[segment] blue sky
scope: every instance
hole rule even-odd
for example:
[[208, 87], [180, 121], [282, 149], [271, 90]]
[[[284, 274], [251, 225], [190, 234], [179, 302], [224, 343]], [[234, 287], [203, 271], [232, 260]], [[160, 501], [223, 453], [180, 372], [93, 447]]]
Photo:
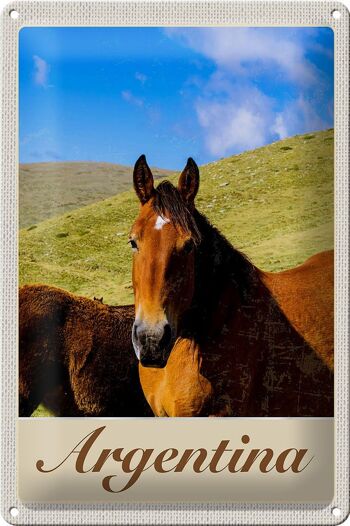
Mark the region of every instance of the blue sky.
[[264, 145], [292, 135], [333, 127], [333, 32], [328, 28], [23, 28], [20, 33], [20, 162], [31, 162], [77, 160], [104, 161], [131, 165], [142, 152], [146, 154], [150, 164], [167, 168], [180, 169], [190, 155], [200, 164]]

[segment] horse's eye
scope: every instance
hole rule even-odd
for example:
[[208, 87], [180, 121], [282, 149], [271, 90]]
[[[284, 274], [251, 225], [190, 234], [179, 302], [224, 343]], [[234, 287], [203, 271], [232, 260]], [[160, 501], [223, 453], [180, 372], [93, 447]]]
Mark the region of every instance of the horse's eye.
[[194, 244], [192, 240], [190, 239], [191, 240], [187, 240], [184, 245], [183, 248], [184, 253], [189, 254], [193, 250], [194, 246]]
[[131, 239], [127, 242], [129, 242], [133, 251], [137, 251], [138, 249], [138, 247], [136, 241], [133, 239]]

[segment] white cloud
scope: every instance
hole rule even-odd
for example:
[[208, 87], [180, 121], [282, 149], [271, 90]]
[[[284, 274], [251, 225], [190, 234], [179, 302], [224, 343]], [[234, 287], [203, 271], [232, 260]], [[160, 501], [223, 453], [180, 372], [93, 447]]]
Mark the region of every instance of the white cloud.
[[34, 66], [34, 80], [37, 85], [44, 87], [48, 87], [48, 78], [50, 70], [50, 66], [45, 60], [40, 57], [36, 55], [33, 56]]
[[231, 153], [261, 146], [267, 143], [269, 139], [269, 126], [272, 116], [270, 99], [255, 88], [248, 88], [243, 91], [234, 89], [231, 94], [230, 100], [224, 102], [210, 101], [206, 99], [202, 99], [197, 103], [196, 108], [199, 122], [205, 131], [205, 141], [209, 152], [213, 155], [219, 156]]
[[284, 115], [280, 113], [279, 112], [276, 116], [275, 120], [271, 127], [271, 132], [277, 135], [279, 139], [283, 139], [287, 137], [288, 137], [288, 130], [285, 121]]
[[[316, 101], [316, 96], [322, 102], [323, 84], [322, 74], [306, 57], [307, 47], [301, 38], [301, 33], [293, 30], [257, 28], [198, 28], [190, 30], [186, 28], [170, 28], [165, 30], [168, 37], [178, 39], [185, 45], [213, 61], [216, 67], [209, 79], [195, 77], [196, 85], [191, 77], [191, 86], [196, 86], [200, 94], [194, 101], [194, 106], [197, 113], [198, 121], [203, 130], [205, 144], [210, 154], [217, 156], [227, 155], [261, 146], [277, 139], [283, 139], [291, 135], [324, 128], [332, 125], [332, 116], [317, 113], [323, 108]], [[284, 91], [289, 95], [289, 100], [276, 96]], [[279, 84], [284, 87], [279, 90]]]
[[127, 90], [121, 92], [122, 98], [127, 102], [138, 107], [143, 107], [144, 103], [143, 99], [137, 97], [133, 95], [131, 91]]
[[330, 127], [332, 124], [332, 120], [331, 116], [326, 114], [322, 117], [318, 114], [314, 106], [304, 96], [300, 95], [297, 99], [286, 106], [282, 112], [276, 115], [276, 119], [271, 128], [272, 132], [277, 134], [280, 139], [297, 134], [324, 129]]
[[144, 74], [140, 72], [136, 72], [135, 75], [136, 80], [138, 80], [141, 84], [145, 84], [146, 80], [147, 82], [148, 77]]
[[211, 101], [207, 98], [197, 100], [196, 109], [199, 122], [204, 131], [204, 140], [210, 154], [217, 156], [222, 156], [262, 146], [276, 139], [283, 139], [289, 136], [329, 128], [332, 124], [332, 120], [326, 117], [321, 118], [311, 103], [302, 96], [288, 105], [279, 113], [274, 112], [274, 100], [266, 96], [256, 88], [246, 87], [244, 91], [233, 88], [228, 101], [224, 102]]
[[296, 83], [309, 85], [317, 82], [318, 76], [316, 67], [305, 58], [305, 50], [297, 38], [291, 38], [291, 32], [286, 32], [277, 28], [270, 29], [262, 28], [199, 28], [190, 30], [179, 28], [166, 29], [167, 34], [173, 38], [177, 38], [196, 51], [211, 59], [221, 68], [232, 73], [250, 75], [258, 72], [267, 65], [271, 68], [276, 68], [275, 73], [285, 74]]
[[[302, 96], [300, 96], [295, 103], [296, 115], [298, 112], [302, 119], [303, 126], [305, 131], [322, 129], [328, 125], [325, 119], [319, 116], [314, 106], [307, 100]], [[290, 121], [293, 122], [291, 115], [290, 117]], [[296, 120], [300, 122], [300, 118]]]

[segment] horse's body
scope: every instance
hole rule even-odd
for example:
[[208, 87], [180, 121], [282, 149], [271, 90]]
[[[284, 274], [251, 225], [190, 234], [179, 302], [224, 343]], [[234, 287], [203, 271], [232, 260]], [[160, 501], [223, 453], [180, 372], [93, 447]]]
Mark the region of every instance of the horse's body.
[[44, 285], [24, 285], [19, 292], [19, 416], [30, 416], [39, 403], [44, 401], [59, 416], [146, 416], [150, 413], [139, 383], [136, 358], [133, 351], [131, 341], [131, 330], [134, 318], [134, 306], [113, 307], [83, 297], [79, 297], [60, 289]]
[[[134, 347], [140, 359], [140, 379], [146, 397], [157, 416], [331, 416], [333, 412], [333, 252], [318, 254], [297, 268], [277, 273], [263, 273], [228, 242], [193, 206], [199, 183], [199, 172], [194, 162], [190, 160], [180, 178], [178, 189], [166, 182], [154, 189], [150, 171], [143, 156], [135, 165], [134, 184], [142, 205], [139, 215], [131, 231], [131, 240], [134, 250], [133, 278], [135, 293], [136, 320], [134, 326]], [[169, 325], [176, 343], [169, 354], [165, 328]]]
[[140, 366], [141, 383], [145, 394], [156, 416], [205, 416], [209, 414], [223, 416], [333, 416], [333, 252], [324, 252], [313, 257], [297, 268], [279, 273], [262, 273], [256, 269], [257, 277], [249, 298], [237, 308], [237, 303], [227, 300], [227, 289], [213, 311], [212, 321], [216, 329], [205, 336], [199, 337], [179, 338], [172, 351], [165, 369], [153, 369]]

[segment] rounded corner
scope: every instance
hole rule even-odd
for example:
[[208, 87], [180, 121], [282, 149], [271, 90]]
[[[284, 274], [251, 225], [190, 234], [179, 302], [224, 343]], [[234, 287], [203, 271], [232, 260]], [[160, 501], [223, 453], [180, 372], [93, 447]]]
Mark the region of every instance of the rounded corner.
[[348, 502], [348, 506], [346, 510], [344, 515], [341, 515], [337, 521], [333, 523], [334, 525], [338, 526], [345, 523], [349, 517], [350, 513], [350, 509], [349, 504]]
[[326, 28], [327, 29], [331, 31], [333, 40], [334, 40], [335, 36], [335, 28], [330, 25], [326, 26]]

